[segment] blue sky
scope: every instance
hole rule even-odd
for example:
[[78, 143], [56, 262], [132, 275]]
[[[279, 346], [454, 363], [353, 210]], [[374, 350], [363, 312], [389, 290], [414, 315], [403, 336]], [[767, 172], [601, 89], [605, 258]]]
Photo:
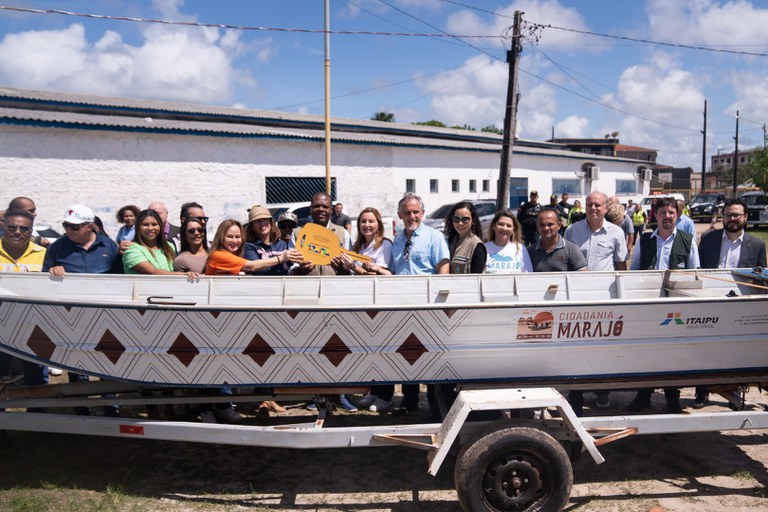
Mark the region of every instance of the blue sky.
[[[394, 112], [399, 123], [437, 119], [451, 125], [501, 126], [507, 74], [504, 33], [515, 10], [523, 10], [526, 22], [669, 43], [768, 54], [768, 1], [666, 0], [628, 1], [588, 0], [527, 0], [523, 1], [447, 0], [331, 0], [331, 30], [491, 36], [459, 40], [451, 38], [332, 34], [331, 39], [331, 73], [332, 115], [364, 119], [379, 111]], [[768, 122], [768, 57], [704, 51], [593, 36], [546, 27], [537, 31], [538, 41], [525, 40], [521, 63], [518, 136], [534, 139], [556, 137], [599, 137], [617, 130], [622, 143], [659, 149], [659, 162], [700, 170], [704, 99], [709, 105], [707, 154], [734, 150], [735, 110], [741, 110], [740, 149], [763, 144], [763, 123]], [[323, 114], [323, 35], [294, 32], [213, 29], [91, 19], [58, 15], [0, 11], [0, 85], [5, 86]], [[148, 1], [8, 0], [3, 5], [119, 16], [280, 28], [322, 29], [324, 0], [160, 0]]]

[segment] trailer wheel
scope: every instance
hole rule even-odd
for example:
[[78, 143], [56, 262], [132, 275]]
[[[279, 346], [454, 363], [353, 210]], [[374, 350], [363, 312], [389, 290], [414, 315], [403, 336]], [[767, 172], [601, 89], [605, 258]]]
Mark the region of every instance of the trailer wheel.
[[463, 447], [459, 454], [454, 470], [455, 485], [461, 506], [466, 512], [551, 511], [561, 511], [566, 505], [570, 494], [573, 478], [571, 464], [565, 451], [555, 439], [538, 428], [536, 422], [516, 422], [512, 427], [508, 421], [484, 431]]

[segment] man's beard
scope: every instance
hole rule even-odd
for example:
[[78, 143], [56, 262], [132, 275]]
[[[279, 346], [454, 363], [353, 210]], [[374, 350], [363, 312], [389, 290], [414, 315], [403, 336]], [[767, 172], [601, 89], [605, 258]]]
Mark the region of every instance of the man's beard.
[[730, 232], [731, 233], [736, 233], [742, 230], [745, 226], [745, 225], [740, 222], [736, 221], [731, 221], [726, 223], [725, 227], [726, 231]]

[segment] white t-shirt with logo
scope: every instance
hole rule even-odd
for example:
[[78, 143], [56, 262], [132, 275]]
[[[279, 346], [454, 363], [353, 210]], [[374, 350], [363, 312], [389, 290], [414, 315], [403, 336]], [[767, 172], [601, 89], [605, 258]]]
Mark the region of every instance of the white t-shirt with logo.
[[533, 269], [528, 252], [522, 244], [511, 242], [504, 246], [499, 246], [492, 241], [484, 243], [487, 250], [487, 260], [485, 273], [504, 273], [533, 272]]

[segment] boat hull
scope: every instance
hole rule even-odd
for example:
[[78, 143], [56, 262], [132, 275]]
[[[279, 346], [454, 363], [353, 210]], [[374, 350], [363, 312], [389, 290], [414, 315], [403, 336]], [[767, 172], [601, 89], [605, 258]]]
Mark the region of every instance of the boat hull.
[[5, 296], [0, 301], [0, 350], [41, 363], [108, 379], [177, 386], [275, 386], [348, 385], [417, 382], [515, 383], [543, 384], [614, 383], [660, 380], [717, 379], [763, 381], [768, 373], [768, 296], [759, 294], [730, 297], [692, 296], [653, 299], [561, 300], [494, 303], [486, 301], [456, 304], [426, 300], [403, 304], [337, 305], [293, 305], [284, 297], [280, 306], [148, 304], [140, 299], [110, 304]]

